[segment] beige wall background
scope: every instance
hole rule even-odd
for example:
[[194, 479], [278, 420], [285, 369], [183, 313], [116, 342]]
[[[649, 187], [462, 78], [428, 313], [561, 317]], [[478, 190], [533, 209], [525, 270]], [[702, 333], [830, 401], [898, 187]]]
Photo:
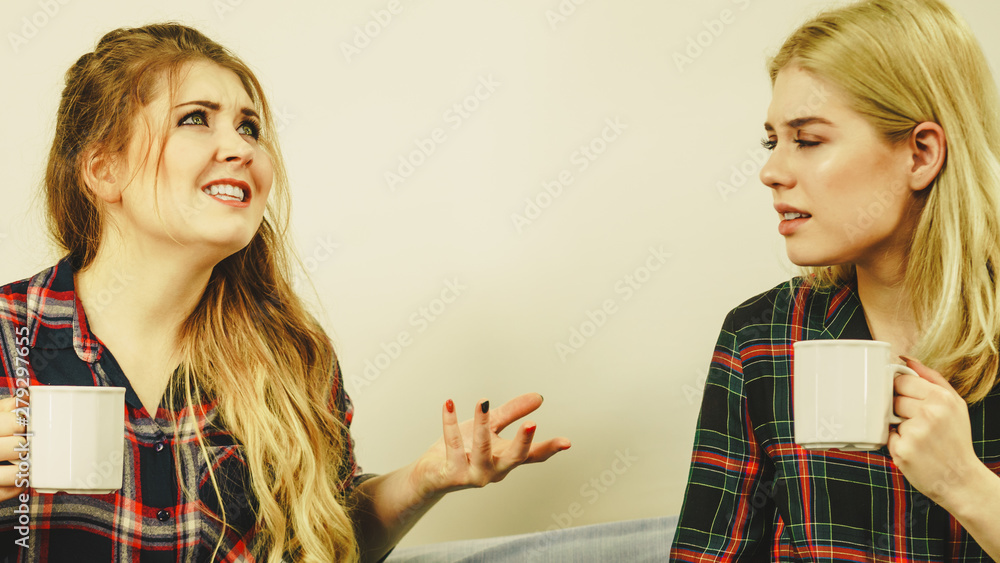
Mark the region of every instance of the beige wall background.
[[[0, 281], [19, 280], [53, 264], [57, 257], [46, 243], [37, 196], [64, 71], [107, 30], [168, 19], [194, 25], [237, 52], [258, 72], [280, 117], [281, 139], [293, 184], [296, 245], [318, 292], [324, 322], [334, 337], [356, 409], [354, 433], [361, 462], [367, 471], [384, 472], [410, 462], [440, 436], [440, 403], [451, 397], [468, 416], [481, 397], [496, 405], [522, 392], [539, 391], [547, 400], [535, 417], [539, 437], [569, 436], [575, 446], [544, 464], [518, 469], [501, 485], [453, 494], [432, 511], [404, 541], [409, 545], [674, 514], [680, 509], [705, 371], [724, 315], [730, 308], [790, 276], [768, 192], [757, 179], [764, 152], [758, 147], [770, 90], [763, 63], [799, 22], [832, 1], [709, 0], [705, 1], [511, 0], [503, 2], [368, 0], [276, 4], [259, 0], [141, 1], [19, 0], [0, 3], [0, 94], [4, 128], [0, 140]], [[977, 33], [996, 71], [1000, 65], [1000, 4], [994, 0], [952, 0]]]

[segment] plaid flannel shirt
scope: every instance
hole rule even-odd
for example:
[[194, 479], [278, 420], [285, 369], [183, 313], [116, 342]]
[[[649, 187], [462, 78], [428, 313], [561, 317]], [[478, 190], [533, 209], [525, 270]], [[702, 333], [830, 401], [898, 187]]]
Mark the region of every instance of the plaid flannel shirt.
[[[904, 562], [949, 561], [992, 561], [950, 514], [913, 488], [894, 465], [886, 447], [871, 452], [807, 451], [794, 443], [792, 415], [792, 343], [801, 340], [830, 339], [871, 339], [855, 283], [828, 291], [806, 287], [798, 277], [745, 302], [727, 315], [712, 359], [698, 422], [687, 490], [671, 552], [671, 561], [881, 561]], [[969, 408], [974, 447], [979, 458], [995, 472], [1000, 472], [1000, 385], [983, 401]]]
[[[27, 488], [29, 532], [25, 537], [17, 530], [20, 502], [17, 498], [0, 503], [0, 562], [176, 562], [208, 561], [222, 528], [198, 508], [202, 504], [215, 515], [222, 510], [194, 436], [196, 425], [204, 433], [222, 494], [227, 519], [236, 531], [227, 530], [216, 561], [254, 561], [257, 504], [249, 484], [249, 474], [242, 448], [225, 429], [216, 424], [217, 414], [214, 401], [200, 406], [200, 413], [167, 404], [166, 397], [152, 418], [146, 411], [111, 353], [91, 331], [74, 288], [73, 263], [67, 258], [37, 276], [0, 288], [0, 360], [2, 364], [1, 399], [15, 392], [17, 367], [27, 367], [31, 384], [126, 387], [123, 488], [113, 494], [102, 495], [41, 494]], [[349, 426], [354, 411], [343, 388], [339, 368], [332, 373], [331, 405]], [[353, 457], [353, 442], [348, 437], [341, 477], [347, 491], [363, 479]], [[190, 452], [178, 475], [175, 469], [173, 424], [166, 409], [178, 412], [179, 446]], [[18, 359], [26, 344], [28, 365]], [[185, 497], [184, 491], [197, 491], [197, 498]]]

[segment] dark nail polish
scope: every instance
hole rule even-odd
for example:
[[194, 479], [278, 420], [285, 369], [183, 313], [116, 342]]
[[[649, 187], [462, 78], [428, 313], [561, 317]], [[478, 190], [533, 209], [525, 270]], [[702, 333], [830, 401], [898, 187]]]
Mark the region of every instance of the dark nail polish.
[[485, 414], [489, 411], [489, 400], [485, 401], [481, 404], [481, 412]]

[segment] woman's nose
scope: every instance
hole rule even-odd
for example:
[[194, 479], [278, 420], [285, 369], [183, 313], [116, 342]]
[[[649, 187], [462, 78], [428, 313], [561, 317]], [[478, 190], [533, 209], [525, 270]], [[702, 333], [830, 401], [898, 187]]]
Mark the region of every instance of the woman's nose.
[[253, 162], [253, 158], [255, 154], [256, 147], [236, 131], [223, 133], [223, 138], [220, 142], [218, 156], [219, 160], [229, 163], [237, 163], [247, 167]]
[[794, 178], [789, 169], [784, 151], [776, 147], [771, 153], [767, 161], [762, 168], [759, 175], [761, 181], [764, 185], [773, 189], [777, 189], [783, 187], [789, 188], [794, 187]]

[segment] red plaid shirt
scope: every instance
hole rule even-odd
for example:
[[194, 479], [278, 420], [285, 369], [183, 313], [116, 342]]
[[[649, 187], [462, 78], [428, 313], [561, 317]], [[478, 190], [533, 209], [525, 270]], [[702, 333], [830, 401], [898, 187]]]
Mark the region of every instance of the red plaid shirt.
[[[898, 563], [943, 561], [984, 562], [992, 560], [949, 513], [913, 488], [895, 465], [885, 446], [876, 451], [808, 451], [794, 443], [792, 408], [792, 343], [802, 340], [839, 339], [871, 339], [855, 284], [823, 291], [804, 287], [799, 277], [745, 302], [727, 315], [712, 359], [697, 428], [687, 490], [671, 552], [671, 561], [698, 562], [744, 561], [881, 561]], [[979, 458], [995, 472], [1000, 472], [1000, 385], [981, 402], [969, 407], [973, 446]]]
[[[226, 430], [217, 426], [215, 402], [201, 405], [201, 413], [174, 406], [180, 430], [178, 446], [190, 452], [178, 475], [174, 460], [174, 428], [165, 398], [154, 417], [150, 417], [109, 350], [90, 332], [83, 309], [75, 293], [72, 262], [67, 258], [52, 268], [28, 279], [0, 288], [0, 359], [3, 379], [0, 383], [0, 398], [11, 397], [16, 387], [17, 366], [27, 367], [31, 384], [125, 387], [126, 408], [123, 487], [117, 492], [105, 495], [40, 494], [28, 488], [29, 533], [25, 537], [16, 529], [20, 502], [17, 498], [0, 503], [0, 562], [179, 562], [208, 561], [222, 528], [198, 508], [201, 503], [214, 514], [221, 514], [219, 502], [195, 438], [196, 426], [205, 434], [229, 522], [237, 531], [227, 530], [216, 561], [254, 561], [256, 500], [249, 486], [249, 475], [242, 448]], [[339, 369], [333, 370], [331, 402], [349, 426], [353, 409], [342, 385]], [[364, 478], [355, 462], [352, 442], [348, 441], [341, 478], [349, 490]], [[27, 336], [28, 366], [17, 360]], [[198, 491], [198, 500], [185, 499], [184, 491]]]

